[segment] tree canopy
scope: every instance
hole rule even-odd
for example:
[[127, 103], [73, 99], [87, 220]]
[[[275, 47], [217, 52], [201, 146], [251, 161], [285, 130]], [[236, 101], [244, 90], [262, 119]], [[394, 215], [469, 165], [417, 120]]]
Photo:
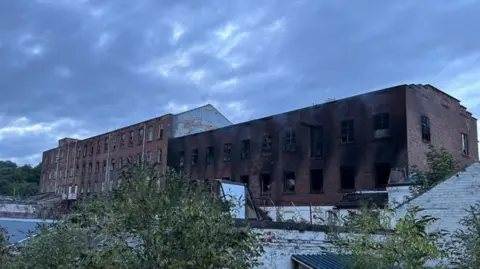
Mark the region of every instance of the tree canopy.
[[135, 167], [122, 174], [122, 183], [119, 189], [80, 203], [69, 218], [50, 227], [43, 227], [37, 235], [29, 240], [25, 247], [21, 248], [18, 255], [8, 264], [8, 269], [20, 268], [24, 269], [35, 268], [87, 268], [91, 269], [100, 268], [137, 268], [141, 269], [162, 268], [174, 269], [205, 268], [229, 268], [234, 269], [252, 268], [262, 250], [255, 233], [249, 227], [235, 227], [234, 218], [230, 211], [231, 202], [206, 192], [201, 188], [190, 185], [182, 175], [169, 171], [163, 177], [152, 167], [143, 168]]
[[41, 168], [40, 164], [33, 167], [29, 165], [18, 166], [16, 163], [9, 161], [0, 161], [0, 195], [25, 197], [33, 195], [37, 193], [38, 191], [41, 174]]

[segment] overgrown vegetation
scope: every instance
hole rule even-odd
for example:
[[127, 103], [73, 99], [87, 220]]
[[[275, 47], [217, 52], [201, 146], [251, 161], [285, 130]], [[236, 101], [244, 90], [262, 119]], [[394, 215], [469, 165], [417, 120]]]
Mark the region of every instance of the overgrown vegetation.
[[[202, 188], [192, 187], [183, 176], [170, 171], [164, 176], [160, 176], [153, 167], [134, 167], [122, 175], [122, 184], [119, 190], [113, 192], [110, 197], [104, 196], [82, 203], [70, 218], [49, 228], [43, 228], [37, 236], [30, 239], [28, 243], [8, 266], [1, 266], [8, 269], [51, 268], [127, 269], [134, 268], [144, 269], [159, 268], [177, 269], [200, 268], [227, 268], [236, 269], [250, 268], [256, 264], [256, 259], [262, 252], [256, 234], [250, 229], [233, 226], [234, 218], [230, 212], [230, 204], [227, 200], [207, 194]], [[158, 188], [160, 179], [164, 188]]]
[[480, 268], [480, 202], [466, 209], [468, 214], [459, 222], [463, 227], [462, 229], [458, 229], [452, 236], [451, 245], [449, 249], [452, 254], [452, 257], [454, 268], [463, 269]]
[[343, 218], [345, 230], [334, 230], [329, 236], [329, 241], [335, 250], [343, 254], [351, 255], [351, 259], [345, 261], [349, 268], [356, 269], [374, 268], [379, 269], [403, 268], [408, 269], [431, 268], [425, 265], [427, 261], [441, 259], [447, 257], [447, 254], [441, 246], [441, 239], [446, 234], [442, 231], [428, 231], [429, 226], [438, 220], [430, 216], [421, 216], [421, 208], [411, 208], [407, 211], [406, 215], [394, 221], [395, 217], [394, 212], [388, 209], [384, 210], [378, 210], [374, 208], [363, 207], [359, 211]]
[[15, 163], [10, 161], [0, 161], [0, 195], [23, 197], [30, 196], [36, 194], [38, 191], [41, 174], [41, 169], [40, 165], [33, 167], [29, 165], [19, 166]]
[[413, 181], [418, 184], [411, 190], [417, 195], [433, 187], [439, 183], [454, 175], [458, 170], [458, 164], [454, 156], [450, 153], [444, 148], [437, 149], [431, 145], [425, 155], [426, 159], [426, 170], [421, 171], [415, 166], [411, 168], [411, 173]]

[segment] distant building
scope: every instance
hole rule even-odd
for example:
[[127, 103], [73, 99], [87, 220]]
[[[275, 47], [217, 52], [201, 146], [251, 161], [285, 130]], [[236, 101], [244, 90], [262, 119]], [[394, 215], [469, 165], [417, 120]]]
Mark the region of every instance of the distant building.
[[160, 169], [165, 170], [167, 161], [168, 141], [172, 138], [179, 136], [192, 134], [233, 124], [211, 105], [206, 105], [201, 107], [178, 114], [168, 114], [149, 120], [96, 136], [81, 140], [66, 138], [59, 141], [59, 147], [43, 152], [42, 169], [42, 177], [40, 183], [40, 193], [54, 192], [63, 194], [66, 199], [75, 199], [79, 195], [104, 191], [111, 189], [120, 184], [119, 177], [122, 168], [127, 164], [127, 160], [132, 160], [138, 162], [142, 161], [159, 164]]
[[160, 163], [163, 170], [168, 165], [189, 175], [191, 179], [210, 184], [213, 179], [226, 179], [247, 184], [257, 206], [333, 206], [347, 193], [360, 190], [385, 189], [392, 171], [406, 173], [411, 166], [425, 167], [425, 154], [429, 145], [444, 147], [455, 156], [462, 168], [478, 160], [477, 121], [458, 100], [430, 85], [402, 85], [347, 98], [233, 125], [210, 105], [175, 115], [169, 114], [147, 121], [84, 140], [60, 139], [59, 147], [45, 152], [43, 156], [43, 168], [40, 192], [59, 192], [72, 198], [87, 193], [105, 191], [119, 185], [118, 174], [126, 158], [130, 157], [139, 161]]

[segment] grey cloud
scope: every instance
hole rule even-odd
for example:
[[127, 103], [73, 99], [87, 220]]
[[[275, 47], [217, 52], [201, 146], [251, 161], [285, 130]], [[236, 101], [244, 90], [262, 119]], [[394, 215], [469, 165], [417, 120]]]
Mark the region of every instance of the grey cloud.
[[[319, 1], [307, 0], [285, 1], [275, 0], [249, 1], [165, 1], [143, 0], [131, 1], [18, 0], [0, 2], [0, 87], [2, 94], [0, 101], [0, 129], [16, 118], [26, 117], [33, 123], [41, 122], [52, 123], [60, 119], [72, 119], [82, 124], [74, 127], [61, 127], [62, 134], [73, 134], [80, 129], [95, 134], [165, 113], [168, 102], [180, 105], [215, 102], [223, 113], [239, 121], [322, 102], [328, 98], [338, 98], [399, 83], [422, 82], [445, 86], [459, 87], [458, 76], [472, 71], [478, 63], [479, 38], [475, 31], [479, 21], [480, 3], [471, 1], [379, 1], [370, 1], [368, 6], [362, 1]], [[26, 137], [7, 137], [0, 141], [0, 158], [32, 156], [56, 144], [53, 134], [39, 134]], [[237, 28], [225, 41], [215, 34], [229, 24]], [[445, 66], [469, 57], [469, 64], [460, 64], [446, 73]], [[181, 25], [184, 31], [177, 41], [173, 41], [174, 25]], [[162, 64], [170, 67], [167, 77], [158, 72], [146, 72], [161, 69]], [[103, 37], [108, 37], [104, 47], [98, 46]], [[179, 64], [181, 54], [187, 63]], [[456, 88], [445, 88], [454, 94]]]

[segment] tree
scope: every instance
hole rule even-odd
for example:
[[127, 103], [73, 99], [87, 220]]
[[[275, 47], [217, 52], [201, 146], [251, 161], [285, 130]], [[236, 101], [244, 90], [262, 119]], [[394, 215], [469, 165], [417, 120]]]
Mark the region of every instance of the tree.
[[[161, 269], [190, 268], [249, 268], [256, 264], [256, 259], [262, 251], [255, 233], [249, 228], [233, 226], [234, 219], [230, 211], [231, 204], [228, 200], [213, 196], [200, 188], [196, 188], [189, 184], [185, 177], [172, 171], [168, 171], [165, 176], [160, 176], [153, 167], [133, 167], [122, 174], [122, 183], [119, 189], [109, 194], [81, 203], [73, 214], [67, 220], [52, 227], [44, 227], [37, 236], [31, 239], [11, 267], [24, 269], [35, 268], [130, 268], [148, 269], [155, 268]], [[163, 188], [158, 188], [161, 180]]]
[[461, 269], [480, 268], [480, 203], [478, 203], [467, 209], [468, 214], [465, 217], [461, 219], [460, 223], [463, 227], [454, 232], [452, 236], [449, 249], [452, 254], [452, 264], [454, 268]]
[[380, 210], [373, 208], [362, 207], [358, 212], [351, 214], [343, 219], [345, 225], [340, 229], [332, 229], [332, 233], [329, 236], [329, 241], [331, 246], [342, 254], [346, 254], [351, 255], [351, 259], [346, 260], [350, 268], [360, 269], [369, 268], [387, 269], [394, 268], [414, 269], [425, 268], [425, 262], [432, 260], [438, 260], [446, 257], [446, 253], [441, 246], [441, 238], [446, 234], [442, 231], [429, 232], [428, 227], [437, 220], [430, 216], [418, 216], [422, 210], [418, 208], [410, 208], [405, 215], [394, 223], [394, 212], [388, 209], [384, 210]]
[[0, 195], [16, 196], [23, 197], [30, 196], [36, 194], [38, 191], [41, 173], [41, 166], [39, 165], [33, 167], [29, 165], [19, 166], [13, 162], [9, 161], [0, 161]]
[[425, 153], [427, 168], [425, 171], [419, 171], [416, 166], [412, 167], [413, 175], [413, 179], [418, 185], [412, 190], [417, 194], [421, 193], [433, 187], [439, 183], [452, 176], [458, 171], [458, 164], [454, 156], [450, 153], [444, 148], [437, 149], [433, 146], [429, 146], [429, 150]]

